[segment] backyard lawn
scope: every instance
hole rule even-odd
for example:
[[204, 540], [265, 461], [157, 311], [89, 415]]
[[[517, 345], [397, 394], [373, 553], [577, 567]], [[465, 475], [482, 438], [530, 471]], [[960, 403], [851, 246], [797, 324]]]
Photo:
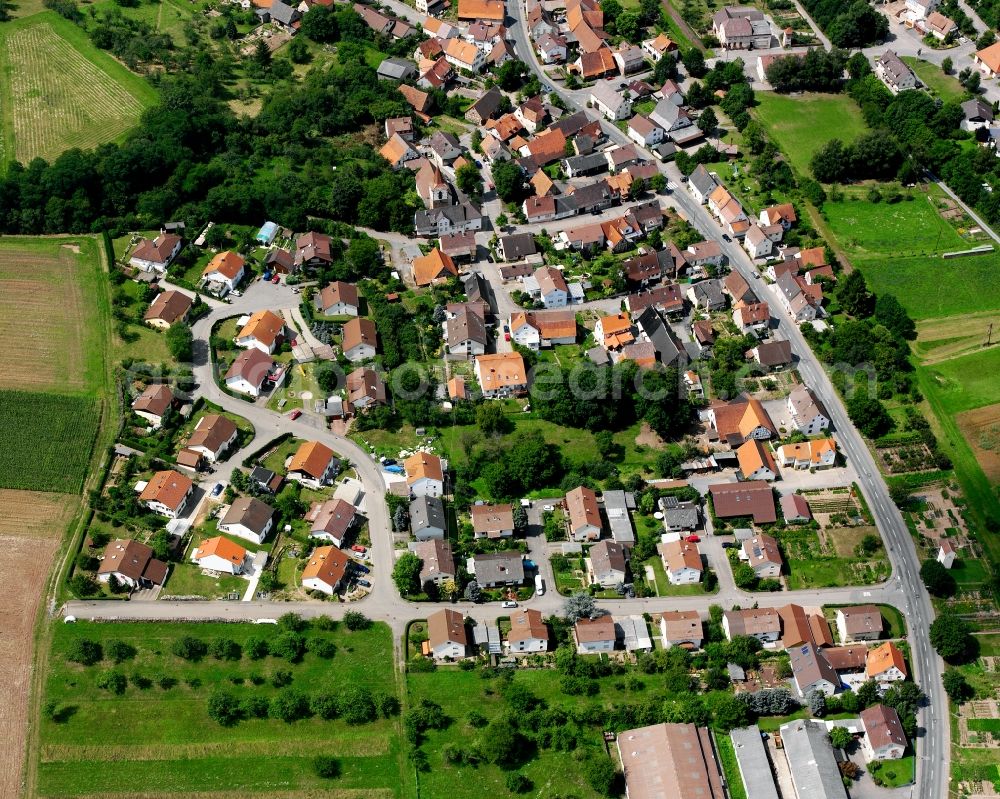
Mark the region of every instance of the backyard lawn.
[[966, 96], [966, 92], [956, 78], [943, 72], [940, 66], [912, 56], [903, 56], [902, 60], [914, 71], [921, 82], [929, 89], [931, 93], [945, 102], [959, 102]]
[[810, 161], [813, 155], [830, 140], [836, 138], [848, 144], [867, 131], [860, 109], [854, 101], [845, 94], [815, 94], [809, 93], [792, 96], [777, 94], [773, 92], [757, 92], [758, 103], [755, 112], [770, 134], [788, 156], [793, 167], [803, 175], [811, 175]]

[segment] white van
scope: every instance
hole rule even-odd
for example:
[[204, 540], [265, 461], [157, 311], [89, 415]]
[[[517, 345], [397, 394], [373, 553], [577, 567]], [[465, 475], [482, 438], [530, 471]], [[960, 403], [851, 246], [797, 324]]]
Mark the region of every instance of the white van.
[[536, 575], [534, 579], [535, 581], [535, 590], [537, 595], [540, 596], [544, 595], [545, 591], [545, 586], [543, 577], [540, 575]]

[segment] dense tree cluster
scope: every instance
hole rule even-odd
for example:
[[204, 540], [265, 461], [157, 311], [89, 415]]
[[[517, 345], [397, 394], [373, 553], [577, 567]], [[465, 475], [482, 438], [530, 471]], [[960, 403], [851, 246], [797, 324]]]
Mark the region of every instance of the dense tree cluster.
[[811, 49], [803, 57], [787, 56], [776, 59], [767, 67], [766, 76], [775, 91], [783, 93], [801, 91], [838, 91], [843, 81], [843, 72], [848, 59], [847, 53], [837, 48], [829, 52], [822, 49]]
[[844, 0], [803, 0], [803, 5], [816, 22], [825, 32], [835, 47], [844, 48], [859, 48], [866, 47], [885, 40], [889, 32], [888, 20], [865, 0], [851, 0], [845, 4]]

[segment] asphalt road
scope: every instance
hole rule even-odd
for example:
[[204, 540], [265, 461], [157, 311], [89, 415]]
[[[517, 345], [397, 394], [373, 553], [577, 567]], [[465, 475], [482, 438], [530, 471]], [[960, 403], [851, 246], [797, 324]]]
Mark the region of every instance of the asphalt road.
[[[924, 799], [936, 799], [946, 795], [949, 776], [949, 738], [948, 707], [940, 677], [945, 665], [929, 644], [929, 626], [934, 617], [930, 599], [919, 578], [919, 563], [913, 542], [899, 511], [891, 500], [887, 487], [863, 439], [848, 419], [844, 406], [824, 370], [806, 343], [798, 327], [785, 312], [775, 290], [765, 285], [745, 251], [734, 243], [721, 240], [721, 230], [709, 213], [683, 187], [669, 195], [668, 203], [682, 213], [705, 237], [718, 240], [732, 268], [737, 270], [769, 304], [778, 321], [777, 337], [790, 341], [800, 374], [829, 411], [840, 449], [861, 475], [860, 486], [886, 546], [894, 577], [890, 582], [893, 602], [907, 618], [914, 676], [928, 696], [928, 705], [919, 713], [923, 735], [918, 744], [917, 782], [918, 795]], [[524, 7], [519, 0], [508, 0], [508, 15], [515, 20], [510, 29], [518, 55], [545, 83], [551, 83], [530, 45], [524, 23]], [[602, 126], [611, 140], [621, 144], [633, 143], [625, 134], [602, 118]], [[585, 106], [577, 92], [559, 91], [570, 110], [582, 110]], [[683, 186], [680, 173], [674, 165], [661, 165], [661, 170], [674, 185]]]

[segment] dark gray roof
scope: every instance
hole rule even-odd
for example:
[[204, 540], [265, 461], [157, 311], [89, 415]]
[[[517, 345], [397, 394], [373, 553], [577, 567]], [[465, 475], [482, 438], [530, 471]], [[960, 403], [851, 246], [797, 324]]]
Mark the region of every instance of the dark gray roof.
[[484, 94], [465, 112], [474, 111], [484, 120], [493, 117], [499, 109], [503, 95], [497, 87], [493, 87]]
[[524, 581], [524, 571], [522, 559], [520, 553], [515, 551], [478, 554], [473, 557], [476, 580], [480, 583], [486, 585], [500, 583], [515, 582], [519, 583]]
[[443, 503], [441, 499], [436, 497], [421, 496], [416, 498], [410, 503], [409, 510], [411, 531], [415, 534], [421, 530], [432, 528], [447, 530], [446, 517]]
[[606, 171], [608, 167], [607, 159], [603, 153], [590, 153], [590, 154], [574, 156], [564, 160], [564, 164], [567, 172], [581, 173]]
[[680, 346], [675, 340], [671, 332], [664, 322], [658, 311], [652, 306], [648, 306], [642, 311], [636, 322], [639, 328], [651, 342], [656, 350], [658, 359], [663, 365], [668, 366], [674, 363], [680, 355], [681, 350]]
[[405, 59], [399, 58], [387, 58], [380, 63], [377, 72], [378, 76], [396, 80], [405, 80], [406, 78], [416, 74], [416, 69], [413, 63]]
[[966, 120], [968, 121], [980, 119], [986, 121], [992, 121], [994, 117], [993, 111], [991, 106], [978, 99], [971, 99], [962, 103], [961, 106]]
[[233, 501], [224, 517], [220, 520], [219, 525], [232, 525], [239, 524], [260, 535], [264, 530], [269, 521], [273, 518], [275, 511], [267, 504], [255, 498], [249, 497], [240, 497]]
[[301, 17], [301, 12], [292, 6], [288, 5], [280, 0], [274, 0], [268, 9], [271, 19], [279, 22], [285, 25], [289, 26]]
[[471, 272], [462, 278], [463, 289], [469, 302], [485, 301], [482, 281], [478, 273]]
[[611, 200], [611, 193], [607, 183], [603, 179], [580, 187], [566, 198], [573, 202], [578, 211], [585, 211]]
[[500, 244], [506, 260], [517, 260], [536, 253], [537, 249], [533, 235], [529, 233], [519, 233], [500, 237]]
[[763, 365], [770, 366], [786, 365], [792, 363], [792, 355], [790, 342], [785, 340], [771, 340], [773, 341], [763, 342], [757, 346], [757, 355], [759, 362]]

